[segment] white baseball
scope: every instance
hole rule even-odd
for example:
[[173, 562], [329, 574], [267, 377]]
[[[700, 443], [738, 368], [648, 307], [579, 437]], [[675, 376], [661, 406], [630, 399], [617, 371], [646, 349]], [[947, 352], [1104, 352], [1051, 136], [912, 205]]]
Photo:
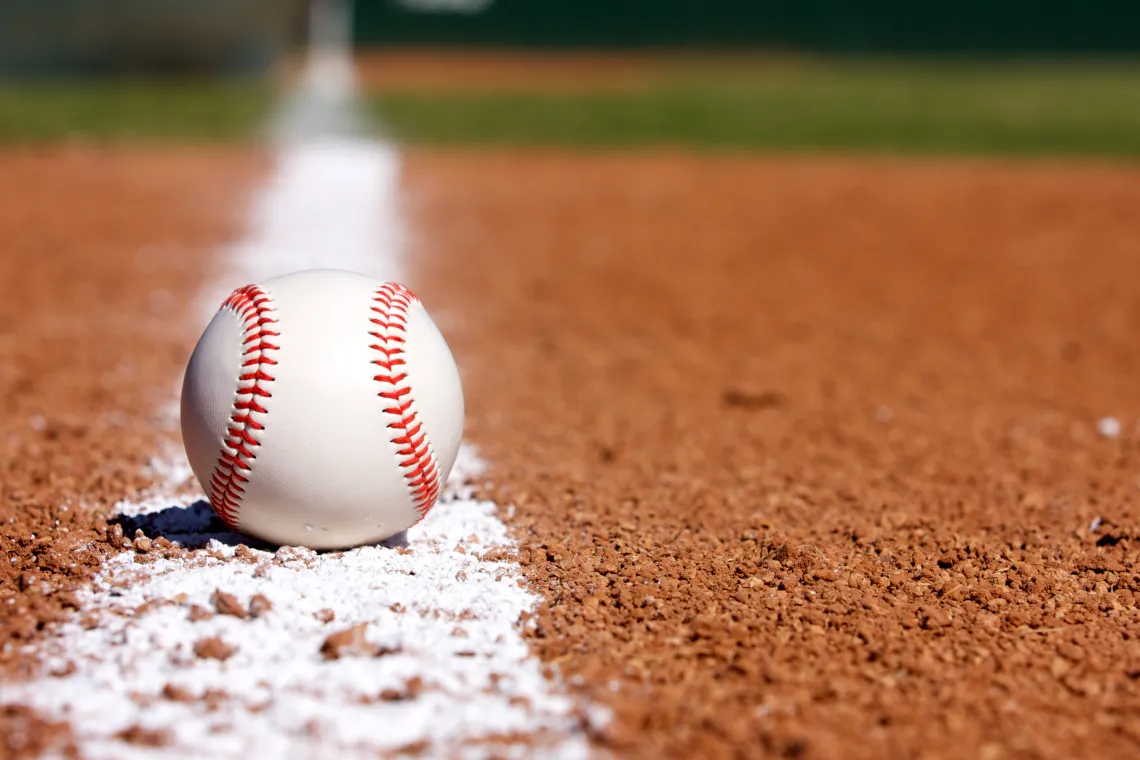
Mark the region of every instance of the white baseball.
[[448, 346], [419, 300], [403, 286], [344, 271], [315, 270], [294, 273], [238, 289], [226, 300], [197, 343], [186, 370], [181, 397], [182, 435], [191, 466], [217, 514], [232, 528], [275, 544], [300, 545], [316, 549], [343, 548], [383, 540], [415, 524], [433, 507], [456, 458], [463, 429], [464, 403], [458, 370]]

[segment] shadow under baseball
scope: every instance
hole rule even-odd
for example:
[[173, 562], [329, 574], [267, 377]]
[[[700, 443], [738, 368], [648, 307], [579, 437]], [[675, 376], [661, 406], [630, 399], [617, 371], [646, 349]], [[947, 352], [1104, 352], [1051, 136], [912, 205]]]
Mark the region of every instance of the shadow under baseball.
[[[243, 544], [252, 549], [274, 552], [279, 546], [230, 529], [217, 515], [207, 501], [200, 500], [188, 505], [176, 504], [145, 514], [127, 516], [121, 515], [111, 520], [110, 524], [120, 524], [126, 537], [134, 537], [137, 531], [141, 530], [144, 536], [153, 540], [161, 537], [188, 550], [204, 549], [213, 541], [233, 547]], [[408, 546], [407, 533], [403, 531], [375, 545], [394, 549]], [[354, 547], [339, 549], [318, 550], [317, 554], [328, 554]]]

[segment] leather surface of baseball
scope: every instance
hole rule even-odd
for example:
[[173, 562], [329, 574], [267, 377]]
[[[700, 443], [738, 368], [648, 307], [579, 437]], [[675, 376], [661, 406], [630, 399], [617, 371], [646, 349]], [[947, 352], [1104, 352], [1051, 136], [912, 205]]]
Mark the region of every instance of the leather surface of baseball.
[[433, 507], [457, 455], [463, 429], [464, 403], [458, 370], [445, 340], [418, 299], [403, 286], [344, 271], [310, 269], [239, 288], [225, 301], [198, 341], [186, 368], [181, 397], [181, 427], [189, 462], [215, 510], [231, 528], [272, 543], [321, 549], [349, 547], [383, 540], [412, 526]]

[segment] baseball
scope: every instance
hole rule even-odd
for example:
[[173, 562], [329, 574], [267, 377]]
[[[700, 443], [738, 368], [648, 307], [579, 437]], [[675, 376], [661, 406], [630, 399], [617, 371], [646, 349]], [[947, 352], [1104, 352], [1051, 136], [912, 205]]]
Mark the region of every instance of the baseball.
[[417, 297], [403, 286], [344, 271], [312, 269], [238, 288], [226, 299], [198, 341], [186, 368], [181, 397], [181, 427], [189, 463], [215, 511], [232, 528], [271, 543], [322, 549], [341, 548], [381, 541], [415, 524], [433, 507], [456, 458], [463, 430], [464, 404], [459, 374], [448, 345]]

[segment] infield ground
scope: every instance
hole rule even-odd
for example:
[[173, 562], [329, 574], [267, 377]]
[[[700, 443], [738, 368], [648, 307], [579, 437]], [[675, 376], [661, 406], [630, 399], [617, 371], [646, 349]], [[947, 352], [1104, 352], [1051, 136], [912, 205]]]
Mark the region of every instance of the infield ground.
[[407, 181], [421, 240], [425, 297], [463, 314], [448, 333], [468, 374], [471, 435], [493, 464], [491, 495], [514, 507], [522, 562], [547, 601], [531, 643], [591, 698], [614, 707], [619, 717], [602, 741], [630, 757], [1130, 757], [1140, 748], [1136, 540], [1140, 409], [1134, 386], [1140, 307], [1133, 286], [1140, 177], [1135, 171], [862, 160], [711, 159], [679, 154], [603, 159], [561, 154], [412, 154]]
[[[1136, 643], [1139, 403], [1135, 388], [1140, 172], [1081, 162], [715, 155], [675, 150], [626, 155], [543, 149], [464, 150], [418, 147], [407, 152], [401, 179], [413, 253], [410, 279], [450, 340], [463, 372], [469, 407], [468, 436], [492, 465], [487, 486], [522, 545], [516, 557], [544, 601], [528, 641], [581, 697], [615, 709], [612, 724], [593, 727], [594, 747], [624, 756], [1017, 758], [1132, 757], [1140, 750], [1140, 667]], [[27, 674], [60, 617], [82, 617], [72, 597], [121, 543], [99, 518], [119, 498], [135, 498], [156, 476], [146, 467], [166, 436], [162, 415], [200, 322], [189, 305], [202, 282], [217, 275], [216, 251], [239, 236], [246, 193], [267, 171], [254, 149], [110, 148], [5, 148], [0, 163], [7, 201], [0, 208], [2, 337], [0, 527], [10, 561], [0, 576], [4, 679]], [[2, 717], [9, 756], [35, 756], [65, 731], [10, 707]], [[140, 752], [169, 738], [139, 730], [120, 738]], [[241, 116], [229, 137], [252, 129]]]

